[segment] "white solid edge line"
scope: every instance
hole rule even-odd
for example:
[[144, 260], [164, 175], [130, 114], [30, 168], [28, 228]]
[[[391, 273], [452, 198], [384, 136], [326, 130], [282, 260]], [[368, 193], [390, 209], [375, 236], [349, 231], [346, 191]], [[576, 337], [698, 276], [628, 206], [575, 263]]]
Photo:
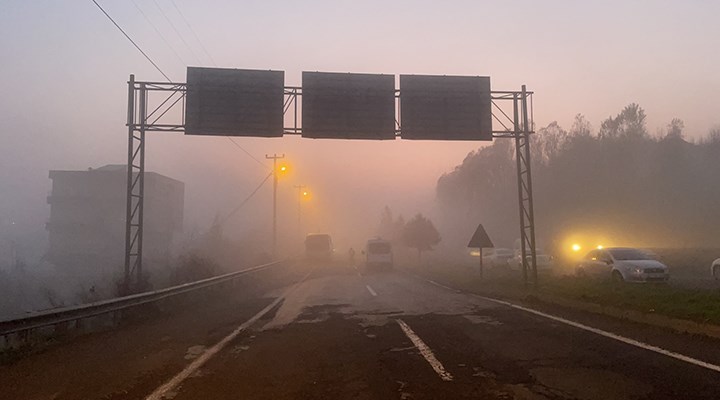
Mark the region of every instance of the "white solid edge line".
[[402, 319], [396, 319], [397, 322], [406, 335], [420, 352], [420, 353], [426, 360], [443, 381], [452, 381], [453, 377], [444, 367], [438, 359], [434, 355], [430, 348], [422, 340]]
[[[507, 306], [559, 322], [618, 341], [640, 348], [670, 357], [720, 373], [720, 366], [677, 353], [652, 345], [586, 325], [563, 318], [505, 301], [492, 298], [472, 293], [467, 293], [474, 296], [488, 301]], [[425, 281], [434, 285], [456, 292], [457, 290], [427, 279], [417, 276], [416, 276]]]
[[312, 271], [300, 281], [248, 320], [243, 323], [220, 341], [203, 353], [184, 369], [145, 398], [145, 400], [159, 400], [164, 399], [166, 395], [177, 387], [185, 380], [241, 333], [260, 319], [264, 315], [271, 310], [301, 283], [305, 281]]
[[366, 285], [367, 290], [369, 291], [372, 296], [377, 296], [377, 293], [368, 285]]

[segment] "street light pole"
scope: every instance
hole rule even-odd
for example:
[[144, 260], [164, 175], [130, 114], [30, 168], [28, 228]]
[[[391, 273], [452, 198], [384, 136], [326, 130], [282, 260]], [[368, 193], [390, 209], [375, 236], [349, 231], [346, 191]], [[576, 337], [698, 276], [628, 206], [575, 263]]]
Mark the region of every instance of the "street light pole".
[[303, 190], [308, 186], [304, 185], [293, 185], [295, 186], [293, 187], [298, 189], [298, 234], [301, 235], [302, 233], [301, 216], [301, 212], [303, 196], [304, 195]]
[[285, 153], [280, 156], [276, 154], [272, 156], [265, 155], [266, 159], [273, 159], [273, 225], [272, 232], [273, 230], [272, 247], [272, 253], [273, 257], [276, 257], [277, 243], [277, 193], [278, 179], [277, 160], [285, 158]]

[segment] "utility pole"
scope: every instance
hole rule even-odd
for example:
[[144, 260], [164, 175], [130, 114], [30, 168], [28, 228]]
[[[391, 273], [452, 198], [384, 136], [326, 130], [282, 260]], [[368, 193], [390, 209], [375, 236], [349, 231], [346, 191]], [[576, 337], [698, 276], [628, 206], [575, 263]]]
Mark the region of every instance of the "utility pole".
[[272, 156], [268, 156], [266, 153], [265, 158], [273, 160], [273, 223], [272, 236], [273, 234], [272, 243], [272, 253], [273, 257], [276, 257], [277, 253], [277, 195], [278, 177], [277, 160], [285, 158], [285, 153], [280, 156], [276, 154]]
[[304, 185], [294, 185], [293, 187], [298, 189], [298, 235], [302, 235], [301, 214], [303, 196], [307, 194], [307, 192], [302, 191], [308, 186]]

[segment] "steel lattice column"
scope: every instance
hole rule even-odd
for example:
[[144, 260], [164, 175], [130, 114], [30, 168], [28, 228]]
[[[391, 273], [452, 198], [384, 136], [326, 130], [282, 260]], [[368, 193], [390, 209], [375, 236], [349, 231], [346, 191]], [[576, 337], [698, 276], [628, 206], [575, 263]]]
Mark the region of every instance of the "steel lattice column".
[[[137, 89], [133, 74], [128, 83], [128, 149], [127, 172], [126, 213], [125, 261], [123, 286], [120, 291], [124, 294], [141, 291], [142, 273], [143, 218], [144, 204], [145, 139], [147, 96], [145, 83], [140, 83]], [[136, 110], [136, 99], [138, 106]]]
[[[531, 272], [533, 285], [537, 286], [537, 266], [533, 199], [530, 151], [530, 130], [528, 118], [528, 108], [526, 88], [523, 84], [521, 93], [513, 93], [513, 114], [517, 169], [518, 195], [521, 235], [521, 258], [524, 283], [528, 284], [528, 272]], [[522, 123], [520, 119], [520, 112], [522, 112]]]

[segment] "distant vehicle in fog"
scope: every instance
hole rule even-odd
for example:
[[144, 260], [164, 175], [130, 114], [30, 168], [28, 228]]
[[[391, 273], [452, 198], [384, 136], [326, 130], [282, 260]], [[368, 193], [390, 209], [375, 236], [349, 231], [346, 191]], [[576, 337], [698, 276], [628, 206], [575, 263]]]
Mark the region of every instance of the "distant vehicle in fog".
[[509, 260], [513, 258], [514, 254], [512, 250], [507, 248], [492, 248], [488, 249], [483, 249], [482, 255], [482, 259], [483, 265], [490, 267], [507, 267]]
[[711, 265], [711, 274], [716, 280], [720, 280], [720, 258], [719, 258], [715, 260], [714, 260]]
[[331, 260], [334, 251], [333, 244], [330, 234], [307, 234], [305, 241], [305, 250], [307, 259], [320, 260]]
[[620, 282], [666, 282], [669, 278], [669, 270], [667, 266], [656, 260], [651, 256], [640, 250], [633, 248], [611, 247], [613, 248], [598, 249], [590, 251], [578, 264], [575, 271], [577, 275], [602, 276], [610, 277], [613, 281]]
[[368, 240], [366, 246], [364, 253], [365, 253], [365, 264], [368, 269], [378, 268], [389, 269], [393, 268], [394, 264], [394, 260], [391, 243], [383, 239], [377, 238]]
[[[538, 271], [552, 271], [555, 265], [554, 259], [551, 255], [544, 253], [544, 251], [540, 249], [536, 249], [536, 264]], [[522, 256], [518, 251], [517, 254], [512, 259], [508, 260], [508, 264], [511, 270], [518, 271], [522, 271], [522, 266], [521, 262]], [[528, 265], [531, 265], [531, 255], [527, 254], [526, 258], [528, 261]]]

